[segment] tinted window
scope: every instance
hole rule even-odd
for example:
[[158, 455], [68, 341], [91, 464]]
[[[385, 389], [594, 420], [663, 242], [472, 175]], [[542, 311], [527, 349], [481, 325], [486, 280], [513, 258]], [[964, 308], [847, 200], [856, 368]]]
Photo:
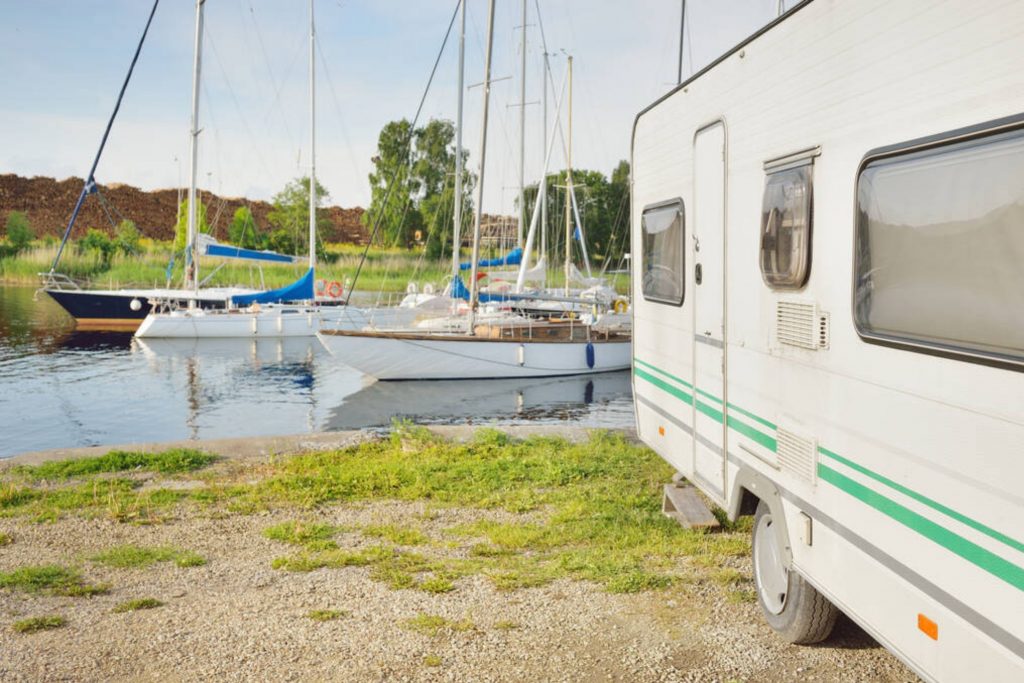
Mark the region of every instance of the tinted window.
[[761, 273], [766, 284], [775, 289], [798, 289], [806, 283], [810, 269], [812, 167], [809, 161], [804, 165], [771, 173], [766, 178], [762, 207], [760, 258]]
[[1024, 131], [1013, 131], [872, 161], [863, 168], [858, 180], [858, 212], [855, 275], [855, 319], [863, 335], [1019, 360], [1024, 359]]
[[684, 291], [684, 215], [682, 201], [678, 201], [649, 208], [644, 211], [642, 219], [642, 292], [646, 299], [677, 305], [682, 304]]

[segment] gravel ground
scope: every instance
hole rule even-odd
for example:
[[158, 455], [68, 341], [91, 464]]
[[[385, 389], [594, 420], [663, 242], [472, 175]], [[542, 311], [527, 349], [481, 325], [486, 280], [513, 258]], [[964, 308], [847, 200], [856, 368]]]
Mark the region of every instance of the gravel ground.
[[[730, 601], [725, 590], [710, 580], [686, 581], [667, 590], [614, 596], [589, 583], [563, 580], [544, 587], [500, 592], [483, 576], [460, 579], [452, 593], [431, 594], [413, 590], [393, 590], [369, 578], [370, 568], [322, 569], [305, 574], [272, 570], [272, 558], [290, 553], [288, 547], [262, 537], [263, 528], [298, 516], [292, 512], [215, 518], [185, 516], [159, 525], [137, 526], [101, 519], [66, 518], [48, 525], [0, 518], [0, 527], [14, 542], [0, 548], [0, 571], [52, 562], [78, 566], [90, 582], [109, 582], [111, 593], [91, 598], [52, 597], [0, 590], [0, 681], [323, 681], [844, 681], [916, 681], [916, 677], [854, 624], [842, 621], [834, 638], [821, 647], [796, 647], [781, 643], [761, 620], [755, 603]], [[448, 526], [484, 519], [503, 520], [509, 513], [480, 510], [444, 509], [425, 515], [422, 503], [386, 503], [330, 507], [315, 514], [316, 521], [349, 527], [414, 521], [435, 539]], [[110, 569], [86, 560], [99, 550], [123, 543], [176, 546], [203, 554], [208, 564], [184, 569], [165, 562], [145, 569]], [[404, 621], [423, 613], [474, 624], [467, 630], [445, 629], [434, 637], [411, 631]], [[17, 619], [53, 614], [66, 617], [65, 628], [18, 635], [9, 626]], [[114, 605], [141, 596], [157, 598], [166, 605], [152, 610], [113, 614]], [[344, 611], [342, 618], [318, 623], [305, 615], [316, 608]], [[371, 542], [354, 533], [337, 537], [343, 547]], [[439, 543], [417, 553], [461, 553]], [[749, 562], [736, 567], [749, 576]]]

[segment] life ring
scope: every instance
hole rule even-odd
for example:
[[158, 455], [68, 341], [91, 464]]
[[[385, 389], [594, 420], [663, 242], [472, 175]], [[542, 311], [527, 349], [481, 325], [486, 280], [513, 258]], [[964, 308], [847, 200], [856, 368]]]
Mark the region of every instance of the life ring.
[[339, 298], [342, 294], [342, 285], [337, 281], [331, 281], [327, 287], [327, 293], [329, 297], [334, 298]]
[[628, 304], [626, 300], [622, 299], [617, 299], [613, 305], [613, 309], [615, 313], [623, 313], [627, 312], [628, 308]]
[[327, 288], [327, 281], [321, 278], [316, 280], [315, 286], [315, 290], [318, 295], [322, 295], [326, 292]]

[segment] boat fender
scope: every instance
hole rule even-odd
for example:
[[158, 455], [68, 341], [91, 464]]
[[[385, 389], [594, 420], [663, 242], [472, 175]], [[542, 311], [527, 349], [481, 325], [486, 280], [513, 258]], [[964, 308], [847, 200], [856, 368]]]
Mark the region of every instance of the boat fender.
[[141, 310], [142, 306], [141, 302], [138, 298], [134, 298], [130, 301], [129, 306], [132, 311], [137, 311]]
[[594, 346], [592, 342], [588, 342], [586, 348], [586, 357], [587, 365], [589, 369], [593, 369], [595, 365], [595, 350]]
[[423, 293], [426, 294], [433, 294], [434, 292], [434, 288], [433, 284], [429, 283], [425, 283], [423, 287]]
[[322, 295], [327, 291], [328, 286], [326, 280], [321, 278], [316, 280], [315, 286], [315, 290], [317, 294]]
[[327, 294], [332, 298], [339, 298], [342, 293], [342, 285], [337, 281], [332, 281], [327, 287]]
[[628, 304], [626, 300], [622, 299], [619, 299], [614, 302], [613, 309], [615, 313], [626, 313], [628, 309]]
[[406, 293], [409, 294], [417, 294], [417, 287], [414, 281], [407, 284]]

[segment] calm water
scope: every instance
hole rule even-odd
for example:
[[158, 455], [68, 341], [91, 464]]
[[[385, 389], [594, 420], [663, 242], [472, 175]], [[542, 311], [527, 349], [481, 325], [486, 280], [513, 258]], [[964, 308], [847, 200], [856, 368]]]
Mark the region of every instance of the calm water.
[[128, 333], [76, 332], [72, 319], [43, 293], [36, 300], [33, 288], [0, 286], [0, 457], [41, 449], [179, 439], [268, 435], [387, 426], [395, 416], [426, 423], [509, 423], [566, 421], [589, 426], [623, 427], [633, 425], [632, 402], [628, 372], [558, 379], [376, 383], [329, 354], [316, 339], [260, 340], [136, 340]]

